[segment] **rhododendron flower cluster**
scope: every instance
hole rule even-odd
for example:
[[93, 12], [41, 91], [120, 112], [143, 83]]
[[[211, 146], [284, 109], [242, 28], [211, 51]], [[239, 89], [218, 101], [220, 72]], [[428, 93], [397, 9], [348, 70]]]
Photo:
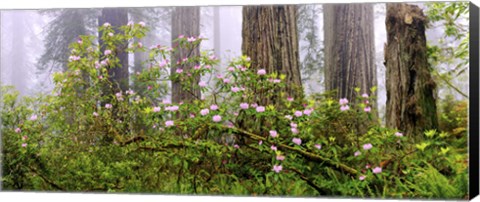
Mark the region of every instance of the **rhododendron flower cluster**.
[[348, 103], [349, 103], [348, 99], [344, 98], [341, 98], [339, 102], [341, 106], [340, 109], [342, 111], [350, 110], [349, 109]]

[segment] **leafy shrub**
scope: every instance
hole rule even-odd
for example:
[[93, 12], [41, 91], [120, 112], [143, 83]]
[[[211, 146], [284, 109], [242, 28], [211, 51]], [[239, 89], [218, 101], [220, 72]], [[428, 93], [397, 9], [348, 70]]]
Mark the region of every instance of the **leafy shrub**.
[[[80, 41], [72, 44], [72, 55], [68, 71], [54, 74], [55, 88], [53, 94], [17, 101], [17, 94], [6, 87], [2, 103], [3, 177], [4, 188], [12, 190], [52, 190], [75, 191], [143, 192], [193, 194], [274, 195], [309, 196], [332, 195], [367, 197], [462, 197], [467, 193], [464, 184], [465, 167], [453, 163], [466, 159], [466, 153], [451, 147], [446, 138], [446, 132], [429, 131], [425, 132], [425, 142], [414, 142], [399, 131], [383, 127], [376, 120], [372, 106], [374, 98], [367, 95], [358, 95], [358, 101], [335, 100], [327, 94], [323, 97], [303, 99], [288, 97], [285, 76], [250, 68], [250, 58], [243, 56], [232, 61], [225, 72], [217, 72], [211, 67], [216, 64], [215, 57], [208, 52], [179, 61], [178, 66], [185, 65], [195, 66], [188, 71], [179, 70], [171, 75], [168, 68], [177, 65], [167, 60], [177, 49], [160, 46], [150, 47], [150, 59], [145, 63], [150, 67], [132, 77], [140, 91], [119, 91], [115, 82], [109, 78], [108, 68], [119, 68], [119, 61], [114, 52], [100, 53], [100, 49], [117, 50], [117, 46], [143, 36], [148, 29], [139, 24], [120, 27], [123, 32], [111, 37], [107, 34], [102, 36], [106, 47], [95, 46], [93, 36], [82, 36]], [[165, 80], [180, 81], [187, 93], [191, 87], [199, 89], [208, 96], [186, 103], [171, 103], [165, 100]], [[463, 186], [455, 190], [435, 192], [436, 188], [418, 189], [417, 183], [430, 183], [428, 178], [417, 178], [422, 173], [442, 179], [455, 179], [454, 183]], [[178, 38], [179, 48], [194, 49], [205, 39], [188, 36]], [[216, 85], [211, 89], [194, 78], [209, 74], [215, 75]], [[146, 51], [137, 43], [125, 51]], [[99, 29], [108, 34], [112, 27], [104, 26]]]

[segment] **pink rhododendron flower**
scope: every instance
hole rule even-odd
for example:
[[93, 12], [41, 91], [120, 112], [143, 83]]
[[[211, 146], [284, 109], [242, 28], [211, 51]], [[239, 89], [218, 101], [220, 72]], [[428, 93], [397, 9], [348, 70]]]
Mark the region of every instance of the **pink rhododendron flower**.
[[170, 104], [172, 103], [168, 100], [165, 99], [161, 102], [164, 104]]
[[278, 133], [276, 132], [278, 131], [272, 130], [269, 131], [271, 137], [273, 137], [273, 138], [277, 137]]
[[212, 117], [212, 120], [215, 122], [220, 122], [222, 119], [220, 115], [216, 115]]
[[294, 138], [293, 137], [292, 142], [298, 145], [300, 145], [302, 141], [301, 140], [300, 138]]
[[277, 173], [278, 173], [282, 170], [282, 166], [280, 165], [274, 165], [273, 170], [274, 171]]
[[162, 60], [161, 62], [160, 60], [159, 67], [163, 67], [166, 66], [168, 62], [166, 61], [168, 60]]
[[285, 158], [285, 156], [281, 155], [277, 155], [276, 158], [276, 160], [283, 161]]
[[234, 148], [239, 149], [239, 145], [237, 143], [236, 145], [235, 143]]
[[24, 143], [20, 146], [25, 147], [27, 146], [27, 143]]
[[230, 82], [230, 79], [226, 78], [222, 80], [224, 81], [223, 82], [227, 84]]
[[214, 55], [212, 55], [210, 56], [209, 57], [210, 60], [215, 60], [216, 58], [216, 56]]
[[270, 147], [273, 151], [277, 151], [277, 147], [275, 145], [271, 145], [271, 147]]
[[180, 74], [181, 73], [183, 72], [183, 69], [179, 68], [177, 70], [176, 68], [176, 73]]
[[305, 109], [303, 112], [305, 115], [310, 116], [313, 110], [309, 109]]
[[315, 144], [315, 146], [317, 149], [321, 149], [321, 145], [319, 144]]
[[37, 120], [37, 115], [35, 114], [33, 114], [30, 118], [31, 121], [33, 121]]
[[23, 142], [24, 141], [27, 140], [28, 137], [25, 135], [23, 136], [22, 137]]
[[252, 58], [248, 57], [247, 56], [246, 61], [250, 61], [251, 59]]
[[297, 117], [299, 117], [303, 115], [302, 111], [297, 111], [293, 114]]
[[395, 135], [395, 136], [400, 137], [404, 136], [402, 135], [404, 134], [400, 132], [396, 132]]
[[107, 64], [107, 60], [103, 60], [99, 63], [103, 66], [106, 66]]
[[291, 122], [290, 125], [292, 128], [297, 128], [297, 124], [293, 122]]
[[265, 111], [265, 107], [263, 106], [258, 106], [257, 108], [256, 106], [256, 111], [260, 113]]
[[202, 109], [200, 112], [201, 115], [204, 116], [208, 114], [209, 113], [209, 109]]
[[72, 61], [76, 61], [80, 60], [80, 56], [77, 56], [73, 55], [69, 57], [69, 60]]
[[16, 133], [20, 133], [21, 131], [21, 129], [17, 127], [15, 130]]
[[263, 143], [263, 141], [261, 139], [259, 142], [259, 145], [262, 145]]
[[121, 92], [117, 92], [115, 95], [117, 98], [118, 99], [121, 101], [123, 100], [123, 96]]
[[165, 107], [165, 110], [168, 111], [177, 111], [179, 108], [179, 106], [175, 105], [171, 106], [169, 106]]
[[356, 151], [354, 154], [354, 156], [358, 156], [362, 154], [361, 153], [360, 151]]
[[215, 76], [219, 79], [222, 79], [223, 77], [223, 75], [222, 74], [218, 74]]
[[173, 120], [169, 120], [165, 122], [165, 126], [168, 127], [174, 126], [174, 121]]
[[372, 169], [372, 172], [376, 174], [381, 173], [382, 172], [382, 168], [380, 167], [374, 167], [376, 168]]
[[217, 110], [218, 108], [218, 106], [214, 104], [210, 106], [210, 109], [213, 110]]
[[153, 110], [153, 112], [158, 112], [162, 109], [159, 107], [154, 107]]
[[290, 115], [286, 115], [285, 118], [291, 120], [292, 120], [293, 117]]
[[127, 24], [127, 26], [133, 26], [134, 24], [134, 22], [133, 21], [129, 21]]
[[195, 118], [195, 114], [191, 113], [190, 114], [190, 118]]
[[299, 132], [297, 128], [291, 128], [292, 133], [294, 134], [298, 134]]
[[83, 42], [80, 38], [77, 42], [79, 44], [83, 44]]
[[345, 105], [349, 103], [348, 100], [349, 99], [343, 98], [339, 100], [340, 105]]
[[240, 108], [243, 109], [248, 109], [249, 108], [249, 104], [247, 103], [240, 103]]
[[145, 25], [145, 22], [142, 21], [138, 23], [141, 27], [145, 27], [146, 23]]
[[112, 25], [111, 24], [107, 22], [106, 21], [103, 25], [104, 27], [108, 27]]
[[259, 105], [256, 103], [255, 103], [251, 104], [252, 109], [253, 108], [255, 108]]
[[201, 81], [197, 84], [201, 87], [206, 87], [207, 86], [206, 82], [202, 81]]
[[340, 107], [341, 112], [342, 111], [345, 111], [350, 109], [348, 105], [344, 105]]
[[228, 71], [232, 72], [236, 70], [235, 69], [234, 67], [228, 67]]
[[257, 71], [257, 74], [260, 75], [265, 75], [266, 74], [266, 70], [265, 69], [261, 69]]
[[97, 117], [99, 114], [97, 112], [93, 112], [93, 116]]
[[113, 37], [114, 35], [114, 34], [110, 32], [109, 34], [108, 32], [108, 36]]
[[370, 112], [371, 111], [371, 107], [368, 106], [364, 108], [365, 113], [366, 112]]
[[279, 79], [275, 79], [274, 78], [273, 83], [280, 83], [282, 81]]
[[112, 106], [111, 104], [105, 104], [105, 108], [109, 109], [113, 107]]
[[363, 181], [366, 177], [367, 176], [363, 175], [359, 177], [359, 180]]
[[104, 53], [104, 55], [108, 55], [112, 53], [112, 51], [110, 50], [105, 50]]
[[368, 98], [369, 96], [369, 95], [365, 93], [363, 94], [362, 95], [363, 98]]
[[372, 144], [368, 143], [369, 144], [364, 144], [363, 147], [364, 150], [368, 150], [372, 148], [373, 147]]
[[206, 70], [207, 69], [211, 69], [211, 66], [209, 65], [205, 65]]

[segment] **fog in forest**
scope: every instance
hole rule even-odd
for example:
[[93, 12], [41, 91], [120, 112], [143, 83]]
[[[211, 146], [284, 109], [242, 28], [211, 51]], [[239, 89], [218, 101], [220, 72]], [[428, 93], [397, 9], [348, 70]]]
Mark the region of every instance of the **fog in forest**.
[[[58, 68], [40, 67], [39, 60], [45, 53], [46, 38], [48, 25], [56, 18], [50, 14], [61, 11], [59, 10], [42, 11], [32, 10], [2, 10], [1, 15], [1, 85], [13, 85], [20, 91], [21, 95], [33, 95], [40, 92], [47, 93], [53, 88], [52, 73], [62, 70]], [[208, 50], [215, 49], [215, 53], [221, 60], [221, 65], [217, 67], [225, 71], [229, 60], [241, 55], [242, 33], [242, 6], [223, 6], [219, 7], [201, 7], [201, 17], [200, 34], [209, 39], [201, 45], [201, 50]], [[384, 114], [386, 98], [385, 86], [384, 47], [386, 41], [385, 18], [385, 4], [375, 4], [375, 11], [375, 45], [378, 88], [378, 105], [380, 114]], [[159, 16], [149, 16], [150, 21], [146, 20], [147, 26], [156, 26], [148, 40], [149, 45], [160, 44], [170, 46], [171, 36], [169, 28], [171, 19], [165, 13], [168, 8], [157, 8], [161, 11], [154, 12]], [[316, 58], [316, 64], [311, 64], [314, 68], [307, 72], [302, 74], [306, 94], [323, 93], [323, 63], [320, 58]], [[317, 50], [323, 50], [323, 15], [321, 4], [312, 6], [310, 17], [313, 18], [316, 41], [318, 45]], [[304, 63], [310, 41], [306, 39], [305, 30], [298, 30], [299, 38], [300, 62]], [[434, 26], [427, 30], [426, 34], [429, 43], [436, 44], [444, 33], [442, 26]], [[466, 79], [452, 81], [464, 92], [468, 92], [468, 72], [461, 77]], [[449, 92], [458, 98], [462, 98], [450, 89], [439, 89], [439, 97]], [[88, 11], [91, 19], [96, 19], [98, 12], [93, 9]], [[133, 54], [130, 54], [130, 66], [134, 65]], [[73, 29], [76, 22], [72, 21], [70, 25]], [[93, 25], [86, 23], [91, 29], [95, 29]], [[210, 78], [202, 78], [201, 79], [209, 82]], [[129, 19], [135, 21], [131, 13]], [[463, 23], [469, 23], [465, 19], [461, 19]], [[62, 36], [58, 36], [55, 40], [60, 40]], [[452, 42], [451, 46], [459, 45]], [[136, 11], [146, 10], [141, 8]], [[298, 26], [303, 22], [299, 21]]]

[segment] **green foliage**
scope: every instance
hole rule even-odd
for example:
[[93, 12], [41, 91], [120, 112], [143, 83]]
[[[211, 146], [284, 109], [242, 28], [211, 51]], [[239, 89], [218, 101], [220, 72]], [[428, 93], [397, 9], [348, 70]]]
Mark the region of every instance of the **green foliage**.
[[[329, 94], [305, 100], [287, 97], [285, 76], [250, 68], [250, 57], [244, 56], [233, 60], [229, 65], [227, 74], [220, 75], [211, 68], [217, 62], [208, 51], [199, 56], [185, 58], [177, 65], [194, 65], [192, 69], [170, 74], [169, 68], [176, 64], [167, 60], [176, 49], [156, 46], [148, 50], [136, 44], [124, 48], [129, 51], [149, 51], [150, 58], [145, 63], [151, 67], [134, 76], [134, 80], [141, 84], [142, 92], [118, 92], [108, 78], [107, 68], [120, 68], [115, 52], [119, 45], [145, 36], [148, 30], [140, 23], [120, 27], [122, 32], [112, 36], [108, 34], [113, 28], [109, 26], [100, 27], [105, 46], [102, 50], [112, 50], [110, 54], [101, 53], [94, 36], [81, 36], [81, 42], [73, 42], [68, 71], [54, 75], [55, 87], [53, 94], [19, 100], [15, 91], [7, 87], [2, 88], [2, 108], [3, 174], [2, 179], [5, 190], [88, 191], [144, 193], [207, 194], [290, 196], [345, 196], [385, 198], [436, 197], [463, 198], [466, 194], [466, 164], [460, 162], [467, 160], [466, 151], [458, 150], [466, 145], [466, 139], [461, 139], [453, 146], [449, 141], [449, 131], [426, 131], [420, 143], [394, 129], [382, 127], [376, 119], [374, 109], [368, 109], [376, 98], [358, 94], [357, 101], [335, 100]], [[170, 103], [162, 100], [166, 92], [162, 83], [166, 80], [180, 80], [184, 89], [199, 88], [210, 96], [188, 103]], [[178, 38], [179, 48], [193, 49], [205, 39], [185, 36]], [[216, 84], [212, 89], [196, 83], [195, 78], [208, 73], [216, 75]], [[427, 177], [433, 177], [452, 186], [441, 190]]]
[[433, 28], [440, 26], [445, 30], [444, 34], [440, 40], [435, 40], [433, 44], [428, 44], [428, 48], [429, 62], [432, 66], [434, 75], [440, 82], [436, 82], [453, 90], [468, 99], [468, 94], [462, 91], [463, 89], [458, 87], [459, 83], [458, 81], [464, 80], [468, 80], [468, 76], [467, 72], [469, 67], [469, 41], [468, 22], [469, 2], [437, 2], [435, 3], [427, 3], [426, 13], [429, 20], [428, 28]]

